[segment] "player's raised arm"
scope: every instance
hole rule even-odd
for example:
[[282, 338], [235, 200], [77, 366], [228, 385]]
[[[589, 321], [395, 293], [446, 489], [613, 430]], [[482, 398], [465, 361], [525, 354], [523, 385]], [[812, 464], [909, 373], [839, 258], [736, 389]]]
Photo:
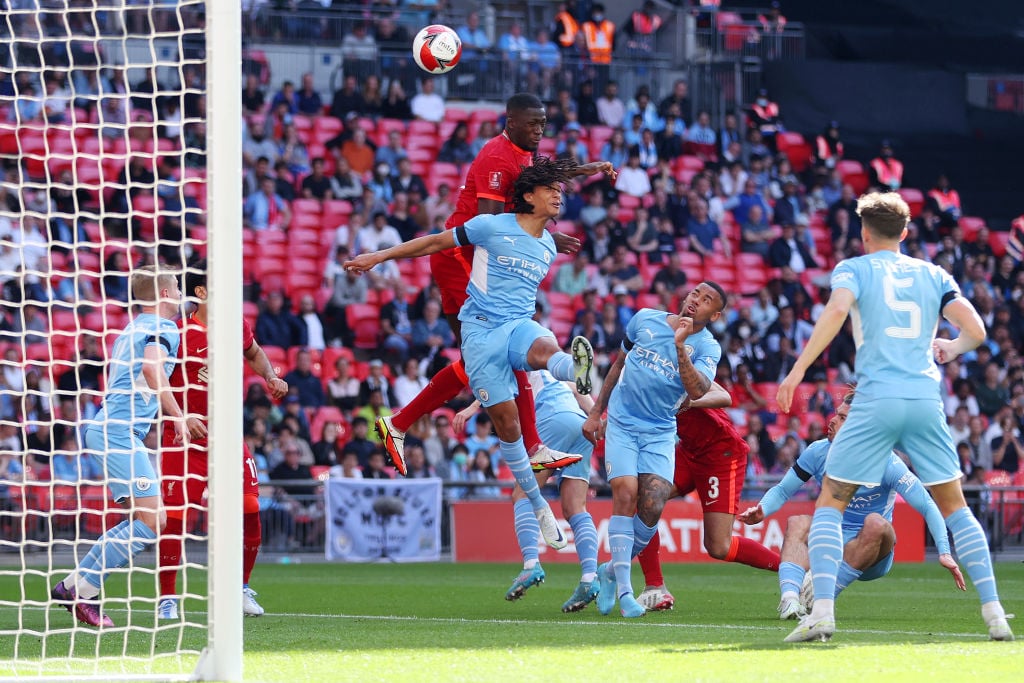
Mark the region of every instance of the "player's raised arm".
[[976, 310], [969, 301], [960, 296], [955, 296], [942, 309], [943, 316], [950, 322], [959, 329], [960, 333], [955, 340], [935, 339], [932, 345], [936, 360], [940, 363], [947, 363], [959, 356], [980, 346], [987, 339], [984, 324]]
[[796, 389], [810, 366], [828, 346], [842, 328], [847, 316], [855, 301], [855, 296], [852, 290], [841, 287], [834, 288], [828, 302], [814, 327], [812, 334], [789, 374], [779, 386], [777, 398], [779, 407], [782, 412], [789, 412]]
[[347, 270], [360, 273], [366, 272], [381, 263], [391, 260], [429, 255], [459, 246], [455, 237], [455, 230], [447, 230], [444, 232], [420, 237], [396, 246], [379, 251], [361, 254], [355, 258], [344, 263], [343, 267]]
[[252, 370], [265, 380], [268, 389], [272, 398], [279, 399], [286, 395], [288, 391], [288, 384], [276, 374], [272, 364], [262, 347], [255, 340], [244, 352], [245, 358]]
[[164, 371], [164, 367], [168, 357], [163, 344], [158, 339], [157, 343], [147, 344], [144, 351], [144, 361], [142, 365], [142, 373], [149, 387], [157, 394], [162, 414], [172, 420], [177, 434], [182, 443], [187, 443], [189, 437], [196, 438], [203, 438], [206, 434], [206, 428], [199, 419], [194, 416], [186, 419], [176, 399], [169, 381]]

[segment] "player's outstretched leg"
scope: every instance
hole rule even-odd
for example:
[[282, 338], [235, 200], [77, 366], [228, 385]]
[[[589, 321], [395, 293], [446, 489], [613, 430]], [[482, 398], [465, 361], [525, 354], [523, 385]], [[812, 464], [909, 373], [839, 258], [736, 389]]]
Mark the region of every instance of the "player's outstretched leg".
[[654, 534], [647, 545], [637, 556], [638, 561], [643, 572], [646, 586], [636, 600], [649, 611], [660, 611], [674, 609], [674, 597], [665, 586], [659, 555], [660, 547], [660, 534]]
[[381, 416], [375, 421], [374, 428], [393, 464], [398, 473], [404, 477], [407, 473], [407, 468], [404, 455], [404, 447], [405, 431], [400, 430], [394, 426], [391, 416]]
[[589, 603], [594, 601], [599, 596], [599, 585], [597, 580], [590, 581], [582, 581], [578, 584], [573, 593], [567, 601], [563, 603], [562, 610], [565, 613], [577, 612], [583, 610]]
[[[581, 580], [571, 596], [562, 606], [562, 611], [568, 613], [582, 610], [591, 602], [595, 600], [599, 591], [599, 583], [597, 579], [597, 554], [598, 548], [597, 531], [592, 518], [589, 512], [583, 511], [570, 516], [568, 521], [573, 532], [574, 542], [582, 571]], [[563, 512], [565, 509], [566, 483], [563, 479], [562, 493], [563, 497]]]
[[540, 564], [536, 563], [530, 569], [523, 569], [515, 579], [504, 597], [508, 601], [514, 601], [520, 599], [530, 587], [543, 583], [546, 575]]
[[961, 507], [946, 518], [946, 525], [952, 534], [954, 548], [956, 549], [959, 561], [965, 568], [979, 596], [982, 606], [982, 615], [988, 628], [990, 640], [1013, 641], [1014, 636], [1006, 619], [1005, 612], [999, 599], [991, 561], [990, 551], [983, 529], [968, 507]]
[[780, 563], [778, 575], [781, 596], [778, 608], [779, 618], [783, 620], [796, 619], [806, 616], [807, 612], [801, 600], [801, 587], [802, 583], [809, 585], [810, 573], [805, 571], [803, 567], [793, 562], [785, 561]]

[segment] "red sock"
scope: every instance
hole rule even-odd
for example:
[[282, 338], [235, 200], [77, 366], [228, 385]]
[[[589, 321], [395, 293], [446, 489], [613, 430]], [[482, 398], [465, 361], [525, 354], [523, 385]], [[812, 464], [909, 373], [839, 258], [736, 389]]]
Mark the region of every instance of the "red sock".
[[645, 586], [664, 586], [664, 580], [659, 556], [660, 546], [660, 533], [655, 533], [652, 537], [647, 546], [638, 554], [637, 558], [644, 575], [645, 582]]
[[243, 585], [248, 583], [261, 546], [261, 525], [259, 512], [247, 512], [243, 516]]
[[450, 364], [436, 374], [426, 387], [408, 404], [392, 416], [392, 424], [398, 429], [404, 432], [409, 430], [419, 418], [432, 412], [457, 396], [467, 385], [465, 372], [462, 360], [457, 363]]
[[781, 560], [778, 552], [774, 551], [751, 539], [733, 535], [730, 549], [724, 561], [740, 563], [756, 568], [777, 572]]
[[165, 528], [161, 533], [159, 541], [159, 563], [158, 574], [161, 596], [172, 596], [177, 594], [176, 581], [183, 551], [183, 518], [168, 515]]
[[534, 450], [542, 444], [536, 425], [536, 412], [533, 392], [528, 378], [528, 374], [524, 371], [515, 371], [519, 394], [516, 398], [516, 403], [520, 420], [520, 425], [525, 447], [528, 454], [532, 454]]

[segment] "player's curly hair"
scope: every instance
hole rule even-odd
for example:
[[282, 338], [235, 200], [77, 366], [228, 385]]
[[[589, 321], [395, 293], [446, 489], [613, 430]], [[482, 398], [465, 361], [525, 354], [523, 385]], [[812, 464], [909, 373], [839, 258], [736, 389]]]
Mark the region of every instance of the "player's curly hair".
[[513, 213], [531, 213], [534, 209], [533, 205], [526, 201], [524, 197], [526, 193], [532, 192], [536, 187], [555, 186], [560, 186], [570, 181], [577, 175], [578, 165], [575, 160], [569, 158], [555, 159], [544, 156], [536, 156], [532, 166], [523, 168], [514, 185]]

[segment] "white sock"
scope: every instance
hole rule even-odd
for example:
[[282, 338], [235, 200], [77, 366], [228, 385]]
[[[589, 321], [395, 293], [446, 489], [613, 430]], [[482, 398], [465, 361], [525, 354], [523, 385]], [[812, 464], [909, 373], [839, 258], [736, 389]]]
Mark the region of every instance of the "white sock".
[[998, 600], [983, 604], [981, 609], [983, 618], [987, 624], [996, 619], [1005, 618], [1005, 612], [1003, 607]]
[[834, 616], [834, 599], [815, 599], [810, 617], [811, 615], [812, 621]]
[[532, 570], [537, 564], [539, 560], [536, 559], [525, 560], [523, 566], [524, 570]]
[[581, 581], [585, 583], [594, 581], [597, 577], [596, 572], [590, 572], [582, 574]]
[[782, 593], [781, 598], [783, 601], [791, 599], [795, 600], [799, 598], [799, 593], [792, 591], [787, 591]]

